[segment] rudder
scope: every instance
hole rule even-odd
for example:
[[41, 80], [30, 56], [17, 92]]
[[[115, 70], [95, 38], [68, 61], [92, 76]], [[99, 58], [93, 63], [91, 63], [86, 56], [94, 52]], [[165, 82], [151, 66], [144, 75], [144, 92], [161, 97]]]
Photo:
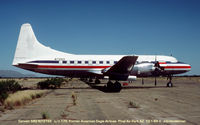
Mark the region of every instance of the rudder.
[[58, 51], [45, 46], [40, 43], [37, 39], [30, 24], [28, 23], [21, 25], [21, 29], [20, 32], [16, 49], [15, 54], [12, 65], [18, 65], [20, 63], [26, 63], [26, 62], [36, 58], [38, 59], [43, 58], [49, 59], [61, 57], [64, 57], [71, 54]]

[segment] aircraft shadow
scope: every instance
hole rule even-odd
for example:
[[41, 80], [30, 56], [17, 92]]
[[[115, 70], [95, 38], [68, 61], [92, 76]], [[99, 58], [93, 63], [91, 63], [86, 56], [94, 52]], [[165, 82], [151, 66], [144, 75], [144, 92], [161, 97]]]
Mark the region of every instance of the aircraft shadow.
[[[84, 82], [90, 86], [91, 88], [100, 90], [100, 91], [108, 93], [114, 93], [112, 92], [117, 93], [114, 91], [110, 91], [112, 90], [107, 89], [106, 85], [102, 86], [99, 86], [99, 84], [92, 83], [84, 81], [82, 82]], [[122, 87], [122, 89], [144, 89], [159, 88], [168, 88], [165, 86], [124, 86], [126, 87]]]
[[[102, 86], [98, 86], [98, 84], [87, 82], [83, 81], [91, 87], [91, 88], [99, 90], [103, 92], [109, 93], [113, 93], [114, 91], [109, 90], [106, 86], [107, 85]], [[116, 93], [116, 92], [115, 91], [115, 93]]]

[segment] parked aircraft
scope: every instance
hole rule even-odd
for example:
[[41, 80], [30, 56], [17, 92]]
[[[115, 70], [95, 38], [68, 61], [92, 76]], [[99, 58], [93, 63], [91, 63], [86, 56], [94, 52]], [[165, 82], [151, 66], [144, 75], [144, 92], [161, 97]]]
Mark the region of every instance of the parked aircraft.
[[[121, 85], [118, 81], [133, 80], [137, 77], [162, 76], [168, 76], [170, 79], [166, 86], [170, 87], [174, 86], [171, 81], [173, 75], [176, 74], [184, 73], [191, 70], [191, 66], [188, 64], [179, 61], [175, 58], [171, 56], [157, 55], [77, 55], [63, 52], [55, 50], [49, 47], [44, 46], [37, 40], [30, 24], [27, 23], [22, 25], [19, 36], [14, 58], [12, 65], [23, 69], [46, 74], [54, 75], [58, 75], [70, 77], [86, 78], [95, 79], [95, 83], [100, 83], [99, 79], [108, 78], [107, 88], [121, 91]], [[117, 81], [114, 83], [110, 82], [112, 81]], [[155, 83], [156, 86], [156, 80]]]

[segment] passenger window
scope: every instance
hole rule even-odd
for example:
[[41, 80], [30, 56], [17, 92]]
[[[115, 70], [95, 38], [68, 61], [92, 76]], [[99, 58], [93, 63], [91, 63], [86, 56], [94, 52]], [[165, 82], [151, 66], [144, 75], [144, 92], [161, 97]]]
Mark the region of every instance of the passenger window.
[[64, 61], [62, 62], [66, 64], [67, 62], [68, 61]]
[[110, 64], [110, 61], [106, 61], [106, 64]]
[[90, 61], [85, 61], [85, 64], [88, 64], [89, 62]]
[[114, 65], [115, 64], [119, 61], [114, 61]]
[[99, 64], [103, 64], [103, 61], [99, 61]]
[[78, 64], [81, 64], [82, 62], [83, 61], [78, 61]]
[[96, 64], [96, 61], [92, 61], [92, 64]]
[[70, 64], [74, 64], [74, 61], [70, 61]]

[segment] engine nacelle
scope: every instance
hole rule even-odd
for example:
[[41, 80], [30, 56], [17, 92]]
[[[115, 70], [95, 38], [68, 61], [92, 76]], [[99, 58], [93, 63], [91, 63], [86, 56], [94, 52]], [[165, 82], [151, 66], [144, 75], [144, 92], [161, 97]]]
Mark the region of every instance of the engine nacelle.
[[165, 63], [159, 62], [154, 63], [152, 62], [153, 63], [149, 62], [145, 62], [147, 63], [142, 63], [135, 65], [133, 71], [132, 69], [132, 74], [139, 76], [157, 76], [161, 75], [161, 74], [163, 71], [162, 67], [159, 65], [166, 65]]
[[151, 72], [155, 71], [155, 67], [153, 66], [156, 64], [152, 63], [140, 63], [142, 64], [138, 64], [134, 66], [133, 70], [133, 74], [142, 75], [151, 75]]

